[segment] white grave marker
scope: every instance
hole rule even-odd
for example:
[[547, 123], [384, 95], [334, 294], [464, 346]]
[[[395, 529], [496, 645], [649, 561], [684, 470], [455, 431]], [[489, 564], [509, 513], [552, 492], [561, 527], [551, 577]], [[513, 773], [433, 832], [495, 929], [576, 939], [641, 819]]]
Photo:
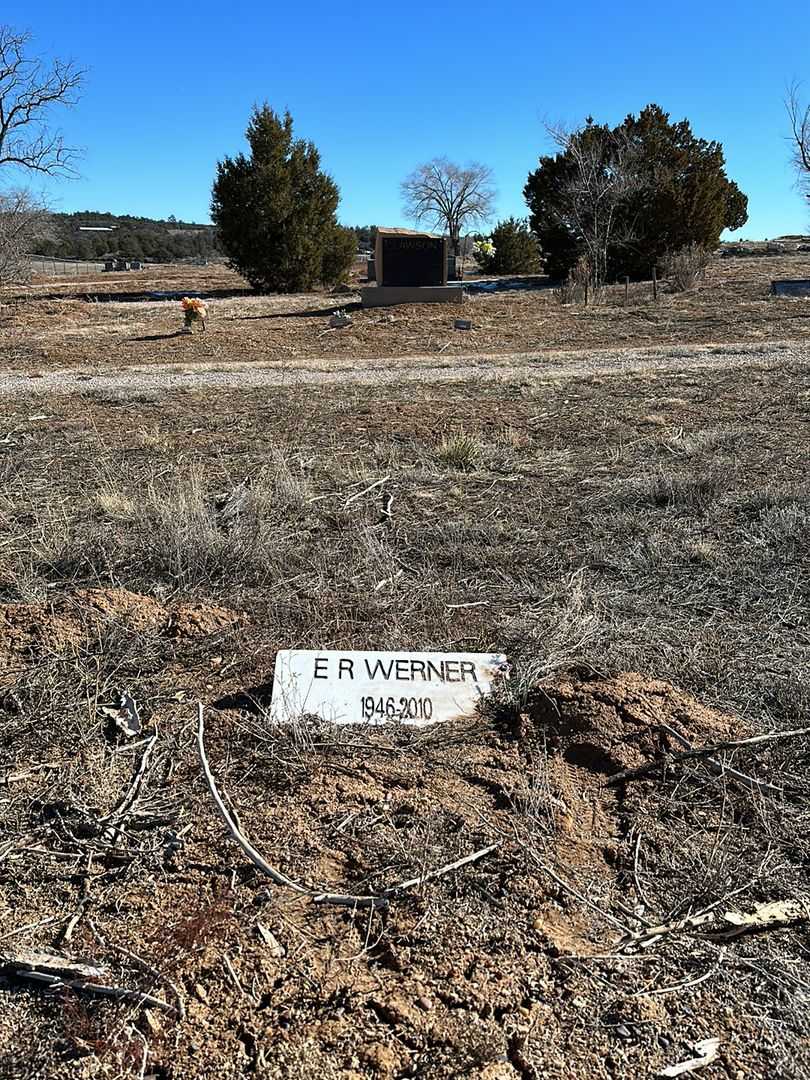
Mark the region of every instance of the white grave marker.
[[490, 692], [494, 682], [508, 673], [506, 657], [502, 654], [282, 650], [277, 653], [270, 712], [271, 721], [283, 724], [307, 714], [315, 714], [330, 722], [341, 724], [373, 724], [389, 722], [418, 726], [445, 721], [471, 714], [482, 697]]

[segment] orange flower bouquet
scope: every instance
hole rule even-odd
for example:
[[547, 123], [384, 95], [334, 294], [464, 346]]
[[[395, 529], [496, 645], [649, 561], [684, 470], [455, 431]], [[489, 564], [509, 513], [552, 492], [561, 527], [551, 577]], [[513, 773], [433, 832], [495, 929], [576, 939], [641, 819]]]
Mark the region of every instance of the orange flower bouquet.
[[203, 331], [205, 328], [205, 321], [207, 317], [207, 309], [205, 303], [200, 298], [194, 298], [184, 297], [181, 301], [181, 306], [184, 312], [185, 326], [186, 331], [190, 333], [195, 322], [201, 322]]

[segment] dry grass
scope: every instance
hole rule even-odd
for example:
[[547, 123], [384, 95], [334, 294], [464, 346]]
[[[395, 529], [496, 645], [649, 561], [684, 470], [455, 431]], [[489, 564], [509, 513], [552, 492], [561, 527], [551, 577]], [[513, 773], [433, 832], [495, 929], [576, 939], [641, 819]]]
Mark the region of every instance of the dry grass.
[[480, 441], [462, 431], [454, 434], [444, 436], [437, 450], [436, 456], [438, 461], [445, 466], [462, 471], [472, 471], [481, 458], [482, 449]]
[[[172, 1080], [197, 1067], [199, 1039], [212, 1040], [237, 1075], [417, 1074], [435, 1080], [494, 1065], [593, 1076], [611, 1054], [617, 1077], [637, 1076], [689, 1055], [681, 1034], [723, 1032], [726, 1071], [806, 1076], [804, 959], [793, 935], [766, 934], [727, 954], [726, 966], [695, 990], [649, 999], [644, 991], [704, 975], [717, 964], [717, 948], [684, 935], [651, 959], [598, 960], [616, 938], [616, 927], [541, 874], [552, 861], [579, 892], [620, 922], [673, 918], [748, 886], [739, 903], [805, 894], [807, 752], [804, 744], [728, 755], [737, 768], [780, 780], [802, 795], [760, 798], [694, 764], [661, 772], [615, 796], [601, 784], [615, 745], [567, 722], [566, 695], [547, 696], [561, 671], [634, 671], [665, 678], [735, 712], [734, 731], [806, 724], [810, 660], [806, 631], [810, 508], [804, 487], [810, 372], [782, 360], [756, 368], [683, 374], [663, 388], [649, 376], [449, 383], [439, 386], [174, 395], [132, 402], [118, 397], [53, 398], [36, 407], [50, 419], [32, 422], [27, 401], [4, 403], [0, 567], [3, 604], [37, 600], [50, 621], [72, 611], [80, 631], [37, 640], [8, 664], [0, 698], [4, 734], [0, 771], [50, 760], [60, 763], [24, 789], [2, 788], [4, 837], [37, 849], [4, 861], [0, 895], [17, 928], [46, 914], [71, 915], [84, 898], [112, 944], [132, 947], [184, 989], [189, 1023], [154, 1033], [140, 1014], [82, 1002], [88, 1017], [15, 989], [0, 1035], [15, 1026], [25, 1058], [54, 1076], [138, 1075], [137, 1030], [149, 1041], [149, 1068]], [[467, 726], [374, 735], [319, 727], [272, 732], [265, 718], [275, 651], [288, 647], [507, 650], [515, 673], [490, 713]], [[352, 912], [302, 911], [246, 868], [214, 822], [199, 779], [190, 727], [196, 697], [212, 703], [208, 748], [213, 768], [249, 833], [307, 879], [378, 889], [499, 838], [504, 849], [479, 869], [417, 892], [383, 923]], [[97, 824], [126, 791], [137, 762], [100, 708], [126, 688], [161, 732], [140, 808], [113, 858], [103, 847]], [[167, 607], [188, 602], [245, 610], [250, 621], [193, 638], [170, 626], [95, 615], [77, 590], [99, 584], [123, 586]], [[661, 696], [628, 694], [620, 703], [594, 695], [589, 707], [616, 725]], [[130, 960], [120, 958], [113, 974], [124, 983], [165, 992]], [[381, 521], [379, 488], [347, 501], [384, 476], [394, 498], [391, 522]], [[271, 957], [255, 931], [259, 920], [285, 942], [284, 958]], [[96, 956], [99, 946], [81, 921], [71, 949]], [[19, 940], [53, 944], [36, 931]]]
[[[175, 365], [179, 371], [200, 367], [226, 371], [235, 364], [270, 364], [284, 371], [310, 367], [352, 367], [361, 360], [391, 357], [428, 357], [431, 362], [450, 363], [455, 356], [532, 352], [541, 357], [556, 351], [738, 342], [753, 343], [808, 339], [807, 301], [771, 297], [771, 279], [810, 277], [810, 257], [802, 253], [750, 259], [714, 259], [697, 285], [682, 293], [661, 292], [655, 303], [650, 282], [632, 283], [626, 300], [624, 285], [606, 287], [585, 309], [575, 288], [568, 303], [560, 304], [561, 292], [555, 288], [471, 295], [463, 306], [413, 305], [389, 311], [376, 308], [352, 310], [352, 326], [327, 334], [330, 312], [346, 304], [345, 297], [320, 294], [254, 297], [238, 277], [221, 268], [170, 267], [149, 269], [146, 276], [111, 276], [96, 283], [43, 283], [5, 299], [0, 335], [5, 367], [28, 373], [58, 368], [79, 369], [88, 374], [134, 366]], [[212, 318], [205, 333], [177, 336], [182, 321], [178, 302], [149, 299], [149, 291], [206, 291]], [[461, 314], [473, 321], [471, 332], [454, 332], [453, 320]]]
[[[234, 392], [212, 400], [195, 394], [140, 406], [140, 421], [157, 436], [145, 446], [137, 429], [121, 429], [119, 405], [86, 399], [92, 429], [76, 429], [72, 404], [53, 401], [56, 423], [23, 426], [26, 456], [6, 455], [4, 586], [8, 598], [37, 596], [61, 584], [122, 584], [165, 596], [179, 591], [250, 607], [274, 629], [274, 640], [334, 646], [425, 647], [458, 641], [471, 648], [505, 647], [517, 657], [550, 671], [583, 656], [599, 668], [625, 666], [664, 676], [742, 708], [771, 699], [774, 684], [807, 661], [797, 638], [786, 653], [780, 639], [800, 616], [804, 596], [798, 568], [807, 547], [807, 499], [797, 484], [808, 398], [800, 396], [805, 372], [781, 367], [739, 377], [729, 371], [679, 379], [679, 394], [666, 406], [654, 380], [638, 377], [534, 383], [531, 388], [478, 383], [474, 401], [465, 386], [410, 391], [355, 389], [342, 400], [312, 390], [304, 401], [283, 390], [264, 406]], [[380, 524], [379, 489], [344, 508], [345, 498], [388, 474], [394, 499], [392, 522]], [[292, 409], [307, 436], [285, 446]], [[652, 403], [663, 409], [660, 435], [647, 422]], [[50, 464], [68, 439], [75, 449], [54, 468]], [[466, 411], [463, 430], [453, 422], [463, 401]], [[233, 414], [242, 417], [238, 434], [230, 425]], [[448, 432], [437, 446], [435, 428]]]
[[705, 278], [706, 271], [712, 260], [712, 256], [710, 252], [696, 244], [691, 244], [672, 253], [664, 259], [661, 268], [662, 274], [667, 280], [670, 289], [674, 292], [685, 292], [695, 288], [697, 284]]

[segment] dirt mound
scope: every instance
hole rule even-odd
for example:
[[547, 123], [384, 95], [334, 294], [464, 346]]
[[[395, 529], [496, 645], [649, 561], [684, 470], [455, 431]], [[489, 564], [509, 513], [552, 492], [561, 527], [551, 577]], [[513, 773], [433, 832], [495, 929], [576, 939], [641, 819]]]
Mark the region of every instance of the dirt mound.
[[665, 724], [687, 739], [703, 742], [726, 738], [735, 726], [739, 731], [739, 721], [704, 706], [691, 695], [678, 690], [669, 683], [633, 673], [624, 673], [609, 679], [568, 675], [532, 694], [524, 720], [544, 730], [550, 749], [558, 751], [566, 761], [595, 773], [604, 775], [640, 766], [660, 749], [660, 737]]
[[245, 620], [243, 615], [217, 605], [195, 604], [178, 604], [168, 609], [153, 598], [121, 588], [78, 589], [49, 603], [9, 603], [0, 605], [0, 659], [18, 663], [22, 657], [43, 652], [60, 652], [78, 645], [115, 624], [136, 632], [153, 632], [178, 637], [205, 636], [236, 625]]
[[170, 612], [165, 630], [172, 636], [181, 637], [191, 637], [206, 636], [222, 630], [228, 629], [244, 621], [244, 616], [227, 608], [208, 604], [182, 604], [177, 606]]
[[530, 741], [542, 733], [546, 758], [547, 783], [558, 831], [558, 849], [572, 865], [598, 870], [613, 861], [621, 832], [617, 817], [619, 793], [604, 786], [607, 779], [623, 771], [636, 769], [661, 755], [667, 744], [668, 728], [695, 745], [706, 745], [730, 736], [735, 722], [732, 718], [702, 705], [696, 699], [665, 682], [626, 672], [608, 680], [568, 675], [534, 693], [517, 726], [520, 738]]
[[[693, 933], [667, 933], [643, 949], [625, 945], [652, 927], [733, 898], [736, 905], [790, 890], [790, 883], [756, 876], [766, 847], [779, 841], [759, 799], [712, 775], [699, 758], [682, 765], [665, 758], [672, 730], [699, 747], [745, 733], [740, 722], [659, 681], [633, 674], [589, 679], [573, 673], [537, 688], [519, 710], [509, 705], [475, 719], [426, 729], [322, 729], [309, 733], [276, 731], [244, 711], [208, 709], [205, 747], [216, 782], [266, 862], [309, 890], [392, 896], [381, 909], [334, 906], [277, 886], [248, 863], [218, 817], [188, 739], [188, 708], [158, 714], [160, 736], [145, 770], [139, 800], [165, 815], [150, 829], [148, 816], [121, 838], [115, 859], [126, 860], [126, 874], [110, 872], [109, 850], [100, 847], [90, 870], [76, 884], [36, 885], [37, 856], [10, 851], [8, 867], [22, 866], [13, 923], [20, 926], [92, 906], [93, 929], [80, 918], [68, 950], [78, 959], [118, 964], [118, 982], [185, 1004], [185, 1019], [155, 1012], [124, 1021], [124, 1007], [80, 996], [68, 1014], [58, 1005], [37, 1013], [17, 994], [8, 1021], [18, 1034], [18, 1046], [37, 1045], [37, 1024], [51, 1023], [54, 1037], [47, 1075], [97, 1078], [133, 1057], [136, 1073], [148, 1045], [147, 1072], [169, 1080], [214, 1076], [396, 1078], [505, 1080], [647, 1076], [694, 1055], [694, 1040], [718, 1037], [722, 1075], [807, 1075], [773, 1070], [775, 1040], [786, 1040], [790, 1022], [741, 959], [776, 972], [802, 955], [789, 930], [719, 947]], [[103, 797], [92, 790], [92, 746], [77, 754], [77, 793], [71, 797], [71, 775], [62, 778], [61, 803], [108, 807], [120, 797], [107, 786]], [[55, 824], [36, 824], [40, 852], [62, 840], [63, 804]], [[662, 766], [633, 780], [611, 783], [616, 774], [661, 760]], [[50, 931], [36, 931], [24, 944], [53, 948]], [[806, 1053], [797, 1040], [789, 1049], [798, 1064]], [[762, 1009], [772, 1009], [774, 1028], [763, 1027]], [[174, 821], [166, 834], [166, 807], [174, 805]], [[762, 758], [747, 764], [752, 772], [768, 767]]]
[[75, 603], [79, 608], [84, 607], [91, 616], [96, 612], [104, 618], [121, 622], [135, 630], [146, 630], [160, 627], [166, 622], [166, 612], [164, 607], [152, 598], [121, 588], [111, 589], [88, 589], [78, 590], [75, 594]]

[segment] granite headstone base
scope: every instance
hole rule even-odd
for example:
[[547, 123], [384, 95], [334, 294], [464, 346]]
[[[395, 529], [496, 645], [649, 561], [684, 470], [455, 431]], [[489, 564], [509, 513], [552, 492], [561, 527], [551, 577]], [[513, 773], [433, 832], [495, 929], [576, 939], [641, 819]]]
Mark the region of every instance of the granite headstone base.
[[460, 283], [434, 286], [378, 286], [360, 288], [362, 307], [383, 306], [405, 304], [436, 303], [462, 303], [464, 299], [464, 287]]

